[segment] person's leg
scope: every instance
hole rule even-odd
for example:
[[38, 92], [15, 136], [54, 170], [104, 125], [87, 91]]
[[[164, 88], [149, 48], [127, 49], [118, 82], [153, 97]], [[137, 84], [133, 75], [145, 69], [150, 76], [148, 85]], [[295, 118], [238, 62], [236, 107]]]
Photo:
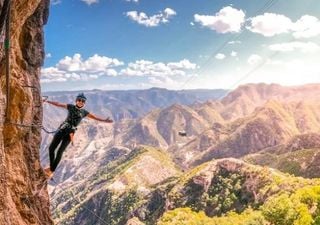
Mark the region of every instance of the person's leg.
[[63, 153], [69, 144], [71, 140], [70, 139], [70, 138], [69, 134], [67, 134], [63, 137], [62, 142], [57, 152], [55, 159], [53, 163], [53, 168], [52, 166], [51, 171], [53, 171], [54, 172], [58, 165], [62, 157]]
[[54, 136], [52, 141], [49, 147], [49, 152], [50, 166], [50, 170], [52, 171], [55, 159], [55, 151], [57, 147], [60, 143], [62, 141], [63, 137], [64, 136], [62, 131], [58, 131]]

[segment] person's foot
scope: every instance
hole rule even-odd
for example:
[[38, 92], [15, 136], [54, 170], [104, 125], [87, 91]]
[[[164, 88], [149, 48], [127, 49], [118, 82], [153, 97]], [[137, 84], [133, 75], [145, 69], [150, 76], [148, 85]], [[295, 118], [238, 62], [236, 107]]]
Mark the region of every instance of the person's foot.
[[53, 177], [53, 173], [50, 168], [49, 166], [48, 168], [45, 168], [44, 170], [45, 174], [49, 180], [50, 179]]

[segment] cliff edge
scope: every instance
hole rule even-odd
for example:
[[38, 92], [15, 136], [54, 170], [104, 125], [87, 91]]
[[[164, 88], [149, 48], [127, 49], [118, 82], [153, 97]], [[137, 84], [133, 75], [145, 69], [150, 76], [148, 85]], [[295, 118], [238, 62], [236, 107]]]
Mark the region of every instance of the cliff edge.
[[[1, 86], [0, 99], [0, 179], [1, 183], [0, 188], [0, 224], [21, 225], [31, 224], [36, 225], [54, 224], [50, 217], [49, 204], [49, 198], [46, 187], [45, 177], [39, 161], [39, 151], [41, 135], [41, 131], [39, 126], [27, 127], [15, 125], [13, 123], [28, 125], [35, 124], [39, 125], [42, 120], [42, 114], [41, 93], [39, 80], [41, 67], [44, 59], [44, 42], [43, 25], [47, 23], [50, 0], [21, 0], [17, 1], [11, 1], [10, 19], [10, 94], [8, 99], [7, 92], [5, 71], [6, 63], [3, 44], [0, 49], [0, 82]], [[2, 10], [5, 0], [0, 0], [0, 9]], [[7, 111], [7, 98], [9, 106]]]

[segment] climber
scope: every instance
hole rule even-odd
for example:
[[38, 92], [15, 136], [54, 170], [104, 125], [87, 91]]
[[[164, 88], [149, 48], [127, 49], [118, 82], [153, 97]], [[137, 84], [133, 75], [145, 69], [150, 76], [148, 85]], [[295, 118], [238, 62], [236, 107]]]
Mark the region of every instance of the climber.
[[[63, 153], [71, 141], [73, 145], [73, 137], [77, 127], [83, 118], [87, 116], [92, 119], [108, 123], [114, 122], [110, 118], [104, 119], [98, 117], [90, 113], [83, 108], [87, 99], [83, 93], [80, 93], [76, 98], [75, 105], [71, 104], [64, 104], [57, 102], [52, 101], [44, 100], [43, 101], [58, 107], [64, 108], [68, 110], [68, 115], [64, 122], [59, 126], [58, 130], [54, 136], [52, 141], [49, 147], [49, 151], [50, 167], [46, 168], [44, 171], [46, 175], [50, 180], [61, 159]], [[57, 152], [55, 152], [57, 148]]]

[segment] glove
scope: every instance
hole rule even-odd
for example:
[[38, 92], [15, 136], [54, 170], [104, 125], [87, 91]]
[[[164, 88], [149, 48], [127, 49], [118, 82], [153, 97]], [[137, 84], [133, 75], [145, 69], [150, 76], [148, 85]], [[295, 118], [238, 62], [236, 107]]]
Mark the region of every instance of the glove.
[[109, 123], [113, 123], [113, 120], [108, 117], [109, 118], [105, 119], [105, 122]]

